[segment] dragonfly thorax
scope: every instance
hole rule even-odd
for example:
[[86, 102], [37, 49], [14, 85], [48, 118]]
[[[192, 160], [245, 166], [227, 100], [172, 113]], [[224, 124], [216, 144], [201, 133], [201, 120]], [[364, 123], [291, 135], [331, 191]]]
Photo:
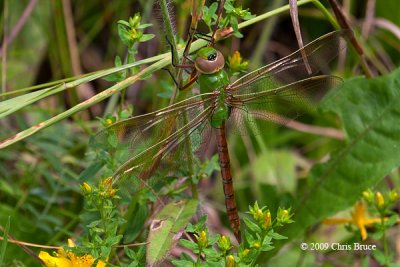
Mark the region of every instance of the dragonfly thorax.
[[[210, 120], [212, 127], [217, 128], [222, 126], [224, 122], [228, 119], [229, 115], [229, 108], [226, 104], [225, 97], [226, 99], [225, 90], [226, 87], [229, 83], [229, 79], [227, 73], [223, 69], [223, 64], [216, 62], [224, 56], [220, 55], [219, 56], [220, 52], [210, 47], [206, 47], [203, 52], [201, 49], [195, 63], [201, 62], [205, 64], [201, 65], [196, 64], [196, 68], [204, 65], [208, 66], [210, 71], [213, 67], [215, 69], [208, 73], [201, 71], [198, 79], [200, 86], [200, 90], [202, 94], [211, 93], [216, 93], [217, 97], [213, 113]], [[210, 66], [205, 63], [209, 62]]]

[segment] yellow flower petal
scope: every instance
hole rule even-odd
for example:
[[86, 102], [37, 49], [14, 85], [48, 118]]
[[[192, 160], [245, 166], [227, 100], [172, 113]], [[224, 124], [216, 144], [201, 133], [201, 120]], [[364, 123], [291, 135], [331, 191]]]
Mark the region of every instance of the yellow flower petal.
[[[65, 251], [62, 247], [55, 253], [54, 251], [54, 256], [51, 256], [48, 252], [40, 251], [38, 256], [42, 260], [46, 267], [91, 267], [95, 261], [94, 257], [90, 254], [86, 254], [82, 256], [76, 256], [72, 251]], [[99, 267], [104, 267], [107, 265], [103, 261], [99, 260], [96, 266]], [[75, 243], [70, 239], [68, 239], [68, 247], [75, 247]]]
[[104, 267], [107, 265], [102, 261], [101, 260], [99, 261], [98, 262], [96, 266], [97, 267]]
[[360, 231], [362, 240], [365, 240], [367, 237], [367, 232], [365, 226], [366, 222], [365, 211], [365, 206], [363, 202], [359, 202], [354, 206], [354, 210], [352, 214], [353, 222], [359, 229]]
[[95, 260], [94, 260], [93, 256], [89, 255], [86, 255], [78, 257], [71, 253], [70, 258], [72, 262], [74, 267], [91, 267]]
[[54, 257], [49, 254], [49, 253], [42, 251], [41, 250], [38, 256], [41, 260], [42, 260], [46, 267], [74, 267], [74, 266], [70, 260], [66, 258], [57, 256], [58, 257]]

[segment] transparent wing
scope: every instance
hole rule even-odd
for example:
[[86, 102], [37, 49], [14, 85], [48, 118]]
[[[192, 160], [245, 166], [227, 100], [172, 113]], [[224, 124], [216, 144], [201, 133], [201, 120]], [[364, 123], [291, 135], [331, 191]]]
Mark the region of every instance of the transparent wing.
[[192, 97], [160, 110], [140, 116], [133, 117], [123, 121], [114, 124], [105, 129], [92, 138], [90, 145], [96, 148], [100, 148], [107, 151], [109, 156], [115, 158], [121, 158], [121, 166], [113, 173], [113, 183], [123, 190], [128, 191], [144, 183], [150, 183], [158, 178], [166, 176], [170, 170], [177, 171], [175, 168], [183, 169], [188, 163], [186, 159], [187, 152], [195, 151], [201, 144], [203, 130], [208, 123], [208, 119], [213, 112], [215, 100], [218, 96], [215, 94], [211, 93]]
[[[259, 89], [263, 91], [276, 88], [286, 84], [290, 84], [296, 81], [305, 79], [318, 73], [326, 67], [328, 63], [336, 57], [340, 51], [344, 49], [346, 44], [345, 38], [351, 34], [351, 30], [342, 30], [340, 31], [335, 31], [322, 36], [293, 53], [283, 58], [250, 73], [233, 82], [227, 89], [233, 93], [239, 94], [249, 90], [249, 85], [261, 79], [266, 80], [263, 82], [265, 87]], [[301, 50], [306, 55], [306, 59], [304, 60]]]
[[263, 88], [267, 88], [272, 85], [269, 79], [260, 79], [245, 87], [240, 90], [241, 94], [233, 94], [227, 98], [227, 104], [232, 107], [231, 117], [238, 125], [238, 129], [244, 129], [244, 124], [246, 121], [252, 123], [256, 119], [261, 119], [284, 125], [290, 120], [294, 119], [301, 115], [314, 109], [318, 104], [321, 99], [329, 89], [337, 86], [342, 83], [342, 79], [336, 76], [324, 75], [312, 77], [279, 87], [275, 87], [273, 90], [263, 91]]

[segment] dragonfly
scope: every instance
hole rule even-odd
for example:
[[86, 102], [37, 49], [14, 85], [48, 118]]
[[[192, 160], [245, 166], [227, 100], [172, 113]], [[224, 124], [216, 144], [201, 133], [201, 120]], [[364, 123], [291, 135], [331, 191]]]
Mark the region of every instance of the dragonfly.
[[329, 33], [313, 41], [299, 50], [272, 63], [251, 72], [232, 82], [224, 69], [225, 60], [221, 52], [211, 46], [204, 47], [199, 50], [194, 61], [194, 66], [199, 74], [198, 79], [200, 93], [153, 112], [129, 118], [115, 123], [106, 128], [94, 137], [95, 146], [112, 144], [116, 151], [123, 150], [126, 159], [113, 173], [113, 183], [125, 189], [165, 178], [172, 173], [190, 168], [192, 163], [187, 151], [193, 152], [210, 143], [210, 136], [214, 136], [218, 155], [227, 215], [235, 236], [239, 243], [241, 242], [240, 219], [236, 204], [227, 140], [227, 123], [233, 129], [245, 129], [257, 121], [271, 121], [282, 125], [317, 107], [318, 103], [328, 90], [342, 83], [342, 79], [336, 76], [319, 74], [324, 66], [336, 57], [345, 46], [345, 41], [350, 32], [343, 30]]
[[[188, 32], [188, 36], [184, 50], [181, 63], [178, 65], [173, 66], [179, 68], [180, 68], [177, 77], [178, 82], [179, 80], [178, 87], [180, 90], [184, 90], [197, 80], [197, 77], [195, 77], [196, 72], [192, 72], [189, 78], [189, 81], [183, 85], [182, 74], [182, 69], [185, 69], [185, 67], [191, 68], [191, 65], [186, 65], [186, 60], [191, 61], [189, 57], [189, 52], [193, 41], [196, 36], [199, 39], [203, 39], [209, 42], [207, 46], [214, 46], [217, 33], [224, 8], [225, 0], [218, 0], [218, 6], [216, 12], [216, 17], [215, 24], [212, 31], [211, 35], [205, 34], [197, 31], [197, 27], [198, 23], [202, 16], [202, 10], [201, 6], [204, 6], [204, 0], [196, 0], [198, 1], [193, 1], [191, 21], [190, 27]], [[171, 56], [174, 56], [173, 52]]]

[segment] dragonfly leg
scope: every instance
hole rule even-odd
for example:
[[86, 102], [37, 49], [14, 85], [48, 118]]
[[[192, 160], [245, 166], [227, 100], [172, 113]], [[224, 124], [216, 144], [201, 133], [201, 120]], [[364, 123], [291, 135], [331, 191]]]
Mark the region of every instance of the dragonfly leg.
[[194, 34], [194, 35], [196, 38], [197, 39], [202, 39], [210, 43], [211, 46], [214, 46], [214, 38], [211, 36], [207, 34], [200, 32], [196, 30]]
[[189, 74], [191, 74], [189, 80], [183, 85], [181, 87], [175, 78], [172, 72], [167, 68], [163, 68], [163, 70], [166, 70], [179, 90], [184, 90], [190, 86], [195, 82], [197, 81], [198, 74], [196, 70], [195, 69]]

